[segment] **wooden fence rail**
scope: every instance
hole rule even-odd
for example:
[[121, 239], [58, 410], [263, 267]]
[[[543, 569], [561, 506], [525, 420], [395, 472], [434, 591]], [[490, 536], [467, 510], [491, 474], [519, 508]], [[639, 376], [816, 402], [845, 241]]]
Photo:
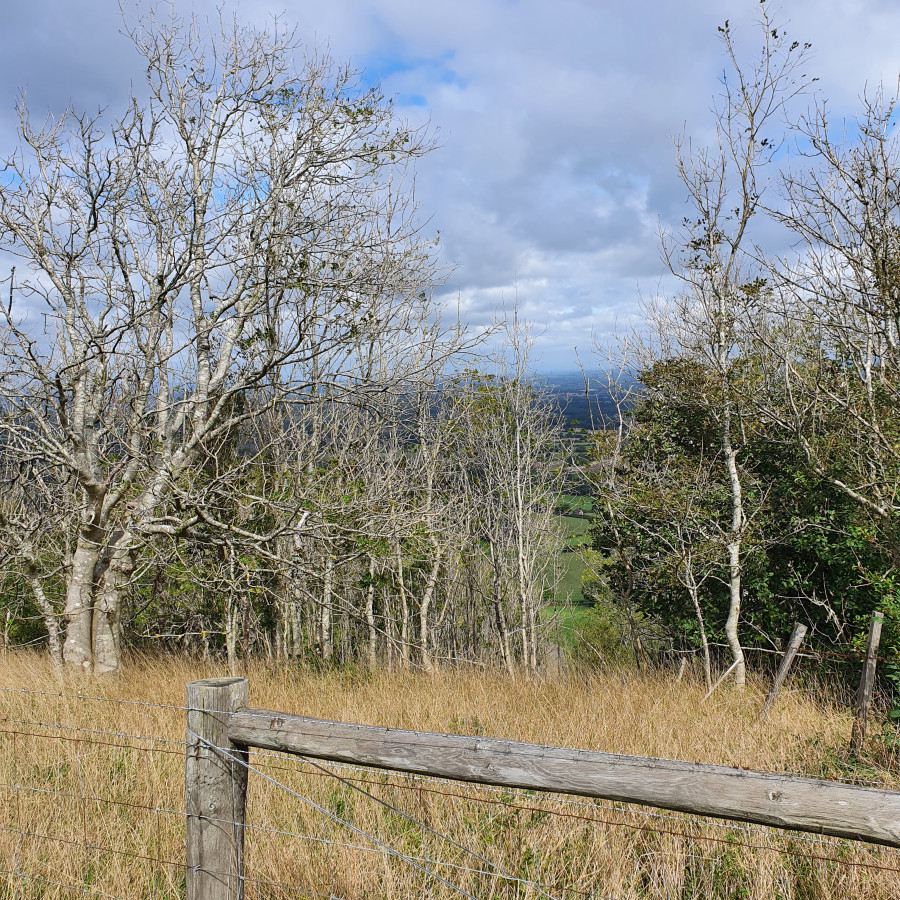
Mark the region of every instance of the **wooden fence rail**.
[[[236, 900], [241, 896], [242, 830], [226, 823], [210, 828], [201, 810], [244, 807], [233, 800], [235, 791], [244, 791], [247, 783], [230, 783], [222, 774], [233, 770], [233, 752], [256, 748], [345, 763], [503, 787], [572, 794], [726, 819], [900, 847], [900, 792], [835, 782], [759, 773], [730, 767], [547, 746], [487, 738], [411, 731], [328, 721], [260, 709], [240, 708], [231, 698], [247, 695], [235, 689], [235, 679], [214, 679], [189, 685], [189, 699], [201, 684], [208, 704], [211, 690], [227, 698], [202, 707], [216, 712], [187, 714], [213, 716], [223, 727], [224, 751], [208, 753], [208, 765], [218, 766], [216, 778], [208, 773], [202, 783], [191, 765], [192, 740], [196, 743], [197, 727], [188, 730], [188, 796], [196, 797], [188, 806], [188, 859], [204, 861], [194, 865], [193, 893], [189, 890], [186, 900]], [[223, 717], [222, 709], [231, 703], [234, 708]]]

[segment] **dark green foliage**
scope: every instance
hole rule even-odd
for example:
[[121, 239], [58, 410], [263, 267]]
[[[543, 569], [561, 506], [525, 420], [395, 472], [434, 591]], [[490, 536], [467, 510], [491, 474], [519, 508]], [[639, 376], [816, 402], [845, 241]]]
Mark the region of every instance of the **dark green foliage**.
[[[609, 593], [666, 625], [675, 641], [697, 646], [698, 621], [683, 576], [684, 558], [689, 551], [711, 642], [721, 642], [728, 609], [727, 562], [724, 545], [730, 524], [729, 487], [708, 405], [695, 400], [713, 389], [711, 375], [695, 361], [676, 359], [661, 361], [640, 376], [645, 389], [630, 414], [629, 429], [612, 487], [598, 483], [592, 539], [595, 551], [609, 559], [603, 574]], [[890, 650], [897, 644], [895, 574], [882, 523], [873, 521], [859, 505], [808, 464], [796, 441], [759, 416], [749, 413], [745, 403], [740, 428], [742, 440], [738, 456], [748, 520], [744, 541], [742, 639], [748, 647], [780, 648], [796, 620], [811, 626], [807, 645], [846, 652], [860, 647], [872, 610], [883, 609], [888, 619], [882, 646]], [[752, 359], [735, 368], [734, 380], [752, 378]], [[837, 448], [841, 435], [835, 432], [830, 438]]]

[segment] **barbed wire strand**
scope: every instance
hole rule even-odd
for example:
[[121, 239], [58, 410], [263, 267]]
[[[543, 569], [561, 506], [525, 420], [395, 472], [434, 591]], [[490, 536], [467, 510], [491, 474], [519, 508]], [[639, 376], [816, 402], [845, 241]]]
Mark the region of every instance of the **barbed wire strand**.
[[109, 900], [131, 900], [131, 898], [124, 898], [119, 895], [115, 895], [95, 890], [85, 886], [74, 885], [56, 881], [40, 876], [27, 873], [4, 869], [0, 869], [0, 875], [12, 875], [17, 877], [21, 883], [21, 879], [27, 879], [67, 890], [76, 891], [84, 895], [89, 895], [98, 897], [109, 898]]
[[[704, 840], [721, 843], [725, 842], [733, 845], [737, 843], [750, 849], [766, 850], [772, 852], [777, 852], [845, 865], [894, 872], [900, 871], [894, 867], [884, 866], [872, 863], [865, 863], [855, 862], [814, 854], [802, 853], [785, 849], [733, 841], [732, 839], [724, 839], [701, 835], [691, 837], [681, 832], [665, 829], [658, 829], [647, 826], [641, 826], [623, 822], [613, 822], [595, 817], [588, 817], [571, 814], [558, 813], [553, 810], [547, 810], [536, 807], [523, 807], [530, 811], [545, 812], [556, 815], [561, 815], [618, 827], [632, 827], [647, 831], [654, 831], [661, 834], [670, 834], [682, 838]], [[21, 690], [4, 688], [3, 690], [48, 696], [62, 696], [80, 700], [87, 699], [155, 707], [165, 709], [174, 709], [185, 711], [191, 708], [175, 706], [168, 704], [156, 704], [137, 701], [118, 700], [113, 698], [93, 698], [80, 695], [65, 695], [54, 692]], [[169, 750], [154, 747], [148, 748], [94, 741], [77, 738], [68, 739], [60, 735], [27, 735], [40, 738], [53, 738], [63, 740], [70, 740], [76, 743], [98, 744], [136, 750], [140, 752], [161, 752], [180, 755], [180, 751]], [[263, 778], [298, 797], [299, 799], [309, 802], [323, 813], [346, 827], [356, 830], [354, 826], [323, 809], [276, 780], [269, 777], [264, 773], [254, 769]], [[184, 742], [170, 741], [149, 736], [131, 735], [127, 733], [119, 732], [102, 731], [95, 729], [76, 729], [86, 733], [114, 735], [121, 737], [183, 745]], [[414, 859], [391, 849], [370, 835], [362, 831], [360, 836], [379, 844], [386, 849], [383, 851], [389, 855], [397, 856], [411, 863]], [[665, 818], [660, 814], [643, 810], [621, 810], [614, 807], [606, 807], [630, 815], [639, 814]], [[14, 741], [14, 757], [18, 756], [16, 741], [18, 736], [28, 734], [8, 730], [4, 733], [12, 734]], [[454, 783], [444, 779], [437, 779], [427, 776], [410, 775], [413, 779], [438, 781], [446, 783]], [[42, 727], [48, 727], [65, 729], [73, 726], [64, 726], [59, 723], [36, 723]], [[485, 801], [477, 797], [467, 797], [463, 795], [454, 795], [462, 799], [496, 803], [504, 801]], [[412, 786], [400, 785], [395, 783], [385, 782], [384, 786], [413, 789]], [[21, 869], [21, 841], [17, 850], [17, 869]], [[334, 764], [342, 767], [369, 771], [363, 768], [347, 764]], [[500, 790], [491, 786], [478, 785], [477, 789], [487, 789]], [[285, 759], [282, 754], [273, 754], [268, 758]], [[665, 817], [684, 822], [691, 821], [671, 816]], [[324, 774], [339, 778], [333, 773], [323, 769]], [[308, 765], [317, 765], [304, 758], [302, 762]], [[562, 800], [563, 798], [547, 797], [541, 799], [556, 800]], [[736, 827], [713, 822], [708, 824], [724, 825], [723, 827]], [[425, 869], [421, 869], [427, 874], [440, 878]], [[360, 790], [353, 785], [348, 783], [349, 788]], [[595, 807], [595, 804], [578, 804], [581, 805]], [[316, 774], [308, 772], [300, 772], [297, 774]], [[435, 793], [448, 793], [450, 792], [431, 791]], [[22, 877], [28, 877], [26, 873], [22, 873]], [[17, 803], [18, 815], [20, 815], [20, 810]], [[474, 851], [468, 851], [477, 857]], [[457, 890], [457, 886], [451, 884], [453, 888]], [[360, 792], [372, 796], [365, 791]], [[157, 807], [157, 811], [164, 811]], [[749, 827], [745, 829], [749, 834]], [[488, 865], [495, 865], [487, 861]], [[577, 803], [579, 801], [566, 801]], [[446, 836], [440, 836], [448, 840]], [[372, 797], [377, 801], [379, 798]]]
[[[566, 818], [598, 824], [614, 825], [620, 827], [637, 827], [631, 822], [614, 822], [594, 816], [588, 816], [503, 801], [463, 795], [432, 789], [386, 783], [377, 786], [408, 788], [466, 801], [496, 804], [505, 808]], [[82, 799], [88, 803], [101, 803], [133, 809], [139, 809], [158, 814], [174, 815], [180, 818], [188, 818], [187, 812], [156, 805], [143, 804], [103, 797], [84, 797], [80, 794], [6, 782], [0, 782], [0, 788], [4, 788], [72, 799]], [[384, 851], [369, 847], [330, 840], [300, 833], [248, 822], [245, 826], [248, 830], [316, 842], [330, 843], [335, 846], [367, 852], [383, 853]], [[713, 821], [702, 821], [674, 817], [666, 817], [688, 825], [706, 826], [714, 825], [735, 830], [743, 830], [749, 834], [751, 826], [745, 825], [742, 829], [737, 823], [729, 824]], [[655, 815], [646, 810], [640, 809], [631, 810], [623, 808], [584, 804], [590, 808], [604, 809], [626, 815]], [[846, 849], [847, 842], [810, 838], [805, 835], [793, 834], [790, 839], [826, 844]], [[420, 857], [414, 858], [438, 865], [443, 865], [481, 874], [492, 874], [483, 870], [478, 870], [452, 863]], [[204, 816], [207, 820], [229, 824], [236, 824], [232, 820], [209, 816]], [[791, 853], [783, 848], [767, 847], [772, 852]], [[514, 877], [502, 872], [492, 873], [498, 877], [508, 878]], [[762, 833], [771, 834], [779, 834], [771, 829], [767, 829]], [[12, 831], [20, 829], [11, 829], [0, 826], [0, 830]], [[468, 849], [464, 848], [478, 858], [484, 859]], [[488, 865], [495, 867], [494, 863], [487, 861]], [[689, 837], [682, 832], [678, 832], [684, 837]], [[734, 842], [726, 839], [729, 844]]]
[[[28, 832], [23, 829], [15, 829], [6, 828], [2, 830], [17, 832], [27, 836], [66, 843], [82, 845], [100, 851], [117, 853], [141, 859], [178, 867], [185, 867], [183, 863], [150, 856], [146, 854], [139, 854], [128, 851], [118, 850], [114, 848], [92, 845], [82, 841], [70, 841], [64, 838], [53, 837], [32, 832]], [[711, 840], [723, 843], [727, 843], [733, 846], [737, 845], [754, 849], [784, 852], [781, 848], [747, 844], [743, 842], [736, 842], [732, 840], [725, 840], [694, 835], [688, 835], [684, 833], [663, 829], [647, 828], [619, 822], [615, 823], [604, 822], [608, 824], [627, 827], [636, 827], [640, 830], [650, 831], [660, 834], [667, 834], [689, 840]], [[898, 869], [873, 864], [855, 863], [814, 854], [803, 854], [791, 853], [791, 855], [798, 855], [810, 859], [815, 859], [823, 861], [893, 872], [898, 872]], [[411, 857], [389, 848], [382, 850], [376, 850], [355, 845], [348, 845], [342, 842], [331, 841], [330, 843], [336, 846], [343, 846], [363, 851], [380, 852], [387, 855], [398, 856], [408, 861], [415, 860], [426, 861], [420, 857]], [[430, 862], [455, 868], [462, 871], [485, 875], [496, 874], [438, 860], [427, 860]], [[301, 892], [305, 889], [289, 885], [257, 879], [248, 878], [247, 881], [266, 884], [270, 886], [289, 889]], [[526, 880], [514, 876], [509, 879], [525, 883], [530, 883]], [[297, 794], [276, 781], [277, 786], [291, 793]], [[308, 837], [291, 832], [286, 835], [293, 837]], [[583, 894], [587, 893], [573, 888], [568, 889], [573, 892]], [[334, 896], [333, 891], [329, 895], [313, 892], [318, 896]], [[373, 840], [372, 835], [366, 835], [367, 839]], [[23, 872], [23, 877], [32, 877]], [[591, 821], [598, 821], [595, 817]], [[225, 873], [212, 873], [216, 875]], [[72, 889], [78, 889], [76, 885]]]
[[[160, 738], [148, 735], [100, 729], [91, 729], [57, 722], [53, 723], [23, 719], [16, 719], [8, 718], [0, 718], [0, 724], [26, 725], [32, 727], [52, 728], [88, 734], [108, 735], [158, 743], [177, 745], [182, 748], [186, 746], [186, 742], [168, 738]], [[175, 752], [181, 754], [185, 753], [183, 749]]]
[[[324, 844], [345, 849], [382, 855], [392, 855], [380, 848], [348, 843], [253, 823], [245, 823], [246, 830]], [[449, 861], [409, 855], [419, 862], [456, 869], [467, 873], [519, 881], [525, 884], [540, 887], [540, 883], [503, 872], [493, 863], [486, 861], [494, 870], [478, 869]], [[184, 811], [158, 806], [98, 797], [83, 797], [86, 803], [102, 803], [153, 812], [170, 814], [186, 819], [189, 815]], [[82, 799], [82, 795], [45, 788], [0, 782], [0, 787], [72, 799]], [[155, 857], [142, 855], [107, 847], [100, 847], [96, 849], [177, 866], [182, 864], [161, 858], [158, 849]], [[231, 825], [236, 824], [234, 820], [205, 815], [204, 820]], [[511, 805], [511, 808], [530, 810], [551, 815], [555, 811]], [[596, 818], [577, 816], [566, 816], [591, 822], [600, 822]], [[21, 829], [15, 829], [0, 825], [0, 831], [21, 833]], [[31, 836], [52, 840], [58, 840], [53, 836], [27, 833]], [[448, 794], [459, 799], [476, 801], [480, 799]], [[575, 893], [587, 894], [574, 888], [567, 888]], [[619, 823], [626, 827], [632, 827], [627, 823]]]
[[[763, 845], [749, 844], [727, 838], [719, 838], [701, 835], [698, 839], [741, 846], [746, 848], [781, 853], [794, 856], [856, 867], [872, 869], [900, 874], [900, 868], [876, 864], [843, 860], [836, 857], [831, 857], [791, 850], [786, 848], [770, 847]], [[678, 831], [642, 825], [611, 821], [594, 817], [584, 817], [606, 825], [635, 828], [639, 830], [652, 832], [690, 839], [695, 837]], [[247, 765], [248, 769], [256, 773], [301, 799], [311, 802], [295, 791], [240, 760], [241, 764]], [[351, 828], [354, 827], [313, 803], [321, 811]], [[216, 748], [236, 759], [238, 759], [233, 753], [223, 748]], [[371, 835], [366, 835], [369, 839], [373, 839]], [[681, 820], [688, 823], [692, 820]]]
[[383, 848], [391, 855], [407, 862], [420, 871], [472, 900], [478, 900], [473, 895], [439, 875], [429, 870], [385, 843], [316, 803], [312, 799], [305, 796], [283, 784], [276, 779], [257, 769], [239, 755], [227, 748], [218, 747], [189, 729], [188, 733], [195, 739], [214, 751], [220, 753], [235, 763], [246, 768], [248, 772], [253, 772], [263, 779], [316, 809], [333, 821], [349, 829], [363, 838], [370, 841]]
[[[90, 729], [58, 723], [51, 723], [29, 720], [5, 718], [0, 720], [0, 724], [7, 723], [71, 731], [83, 734], [97, 734], [148, 741], [182, 747], [186, 746], [185, 741], [108, 730]], [[814, 776], [802, 771], [781, 770], [770, 773], [760, 773], [803, 778], [835, 783], [879, 787], [896, 791], [898, 785], [883, 780], [854, 777], [851, 782], [844, 779]], [[296, 755], [260, 750], [255, 750], [256, 755], [263, 760], [297, 761]], [[182, 755], [183, 750], [167, 751], [156, 747], [144, 748], [109, 743], [105, 745], [125, 749], [134, 749]], [[408, 773], [407, 777], [428, 781], [453, 784], [458, 783], [443, 778], [415, 773]], [[347, 763], [330, 763], [336, 767], [369, 773], [370, 768]], [[489, 785], [473, 785], [481, 790], [499, 792], [522, 791], [515, 788], [502, 788]], [[553, 798], [557, 802], [580, 805], [586, 805], [570, 798]], [[18, 731], [17, 733], [40, 738], [48, 736]], [[13, 734], [11, 729], [0, 729], [0, 733]], [[272, 765], [272, 768], [289, 769]], [[99, 745], [104, 742], [93, 742]]]
[[537, 888], [540, 893], [552, 900], [551, 895], [544, 890], [542, 885], [537, 882], [522, 879], [507, 872], [496, 864], [476, 852], [410, 815], [384, 800], [357, 786], [335, 773], [303, 756], [304, 761], [348, 787], [358, 792], [409, 821], [424, 831], [434, 835], [475, 858], [496, 870], [504, 878], [521, 882]]
[[[872, 863], [858, 862], [782, 848], [736, 841], [729, 838], [718, 838], [704, 835], [696, 836], [670, 829], [656, 828], [651, 826], [611, 821], [594, 817], [583, 817], [589, 820], [612, 826], [623, 827], [673, 836], [690, 840], [699, 839], [757, 850], [780, 853], [792, 856], [859, 868], [863, 868], [900, 874], [900, 868]], [[309, 803], [333, 819], [356, 831], [355, 826], [342, 820], [285, 785], [266, 775], [238, 758], [230, 751], [224, 748], [215, 748], [234, 759], [252, 771], [304, 801]], [[381, 843], [378, 839], [363, 833], [368, 839]], [[514, 880], [521, 880], [514, 876], [509, 876]], [[690, 824], [692, 820], [682, 820]], [[703, 822], [695, 822], [699, 826]]]
[[[223, 872], [198, 866], [192, 867], [181, 861], [167, 859], [96, 844], [85, 843], [61, 837], [34, 832], [22, 831], [25, 837], [50, 842], [81, 847], [103, 853], [109, 853], [186, 870], [193, 868], [224, 879], [236, 877], [231, 873]], [[304, 886], [300, 886], [247, 876], [241, 876], [244, 882], [305, 894], [312, 893], [318, 896], [329, 897], [333, 900], [342, 900], [332, 895], [314, 891]], [[12, 829], [0, 825], [0, 831], [12, 831], [18, 833], [18, 829]], [[0, 874], [18, 874], [10, 871], [0, 870]], [[27, 874], [23, 873], [23, 877], [39, 877]], [[84, 890], [80, 887], [70, 886], [78, 890]]]
[[[181, 756], [184, 752], [156, 747], [137, 747], [133, 745], [79, 738], [0, 729], [0, 734], [32, 737], [131, 750]], [[686, 820], [681, 817], [645, 809], [626, 809], [620, 806], [584, 802], [547, 793], [541, 797], [542, 801], [569, 805], [591, 809], [599, 809], [631, 815], [637, 815], [681, 822]], [[401, 784], [394, 782], [377, 782], [370, 779], [359, 779], [371, 785], [392, 787], [403, 790], [428, 790], [433, 793], [484, 803], [502, 803], [506, 802]], [[295, 761], [305, 765], [312, 765], [308, 758], [300, 758], [283, 755], [265, 755], [266, 765], [285, 771], [290, 771], [307, 776], [333, 776], [332, 772], [302, 772], [293, 767], [272, 765], [268, 760], [273, 759]], [[466, 783], [466, 787], [472, 790], [505, 794], [529, 795], [525, 790], [513, 788], [498, 788], [493, 786]], [[146, 739], [144, 737], [121, 732], [101, 731], [94, 729], [75, 729], [71, 727], [45, 723], [33, 723], [41, 726], [69, 728], [86, 733], [105, 734], [126, 738]], [[844, 848], [845, 844], [822, 836], [814, 838], [797, 833], [795, 839], [817, 844], [824, 843]], [[409, 772], [406, 777], [412, 780], [454, 785], [459, 782]], [[741, 828], [737, 823], [719, 821], [708, 818], [707, 825], [727, 829]], [[525, 807], [520, 804], [519, 808], [565, 817], [567, 814], [538, 807]], [[369, 773], [370, 769], [360, 766], [336, 763], [336, 767]], [[152, 739], [183, 746], [185, 742]], [[884, 785], [884, 782], [868, 782]]]
[[[641, 807], [633, 808], [629, 805], [606, 805], [600, 801], [588, 802], [548, 792], [540, 795], [540, 801], [591, 809], [604, 809], [616, 812], [643, 815], [656, 818], [678, 821], [685, 821], [683, 816], [655, 811]], [[470, 782], [462, 782], [414, 773], [404, 773], [404, 777], [415, 781], [465, 787], [472, 790], [510, 796], [531, 796], [535, 792], [520, 788], [504, 788]], [[426, 791], [476, 802], [496, 804], [507, 804], [508, 800], [485, 798], [388, 781], [360, 778], [353, 779], [370, 785], [392, 787], [402, 790]], [[798, 833], [797, 839], [818, 843], [826, 843], [843, 847], [847, 843], [822, 836], [811, 837]], [[717, 828], [732, 829], [743, 826], [731, 821], [722, 821], [708, 817], [701, 817], [707, 819], [706, 824]], [[328, 763], [334, 766], [369, 773], [372, 769], [346, 764]], [[567, 814], [536, 807], [522, 807], [561, 816]], [[285, 766], [270, 766], [282, 770], [297, 771]], [[301, 772], [307, 776], [318, 776], [318, 772]], [[884, 782], [868, 782], [867, 784], [888, 785]], [[301, 762], [308, 764], [308, 758], [302, 758]], [[834, 782], [842, 784], [847, 782]]]
[[[132, 705], [184, 712], [192, 711], [218, 713], [217, 710], [171, 704], [162, 704], [117, 698], [97, 697], [79, 694], [72, 694], [17, 688], [10, 688], [2, 687], [0, 692], [16, 693], [100, 702]], [[857, 779], [853, 783], [891, 787], [891, 783], [886, 782], [875, 779]], [[270, 711], [251, 712], [246, 710], [241, 715], [262, 718], [267, 718]], [[801, 772], [783, 771], [769, 774], [780, 774], [795, 777], [811, 777]], [[157, 742], [166, 742], [166, 739], [161, 739], [150, 736], [140, 738]], [[183, 742], [169, 739], [167, 742], [183, 746]], [[827, 780], [840, 781], [840, 779], [829, 779], [820, 777], [816, 780]], [[259, 755], [264, 756], [264, 752], [260, 750]], [[273, 757], [279, 757], [279, 754], [272, 754]], [[657, 760], [657, 762], [666, 762], [666, 760]], [[58, 727], [48, 724], [47, 727]], [[766, 649], [764, 648], [747, 648], [751, 649]]]
[[[744, 843], [728, 838], [719, 838], [701, 835], [698, 839], [779, 853], [792, 856], [836, 863], [849, 866], [871, 868], [900, 874], [900, 868], [845, 860], [835, 857], [829, 857], [786, 848]], [[566, 818], [618, 827], [633, 828], [644, 831], [681, 837], [692, 841], [696, 837], [679, 831], [626, 822], [616, 821], [594, 816], [585, 816], [573, 813], [564, 813], [516, 804], [507, 804], [502, 801], [482, 801], [531, 812], [541, 812]], [[766, 828], [752, 823], [734, 823], [728, 824], [709, 821], [704, 817], [682, 818], [672, 816], [667, 818], [697, 827], [709, 825], [717, 825], [750, 834], [752, 828]], [[767, 828], [763, 833], [786, 837], [791, 840], [801, 840], [817, 844], [822, 843], [846, 849], [849, 842], [832, 841], [824, 838], [810, 838], [799, 833], [789, 832], [789, 834]], [[613, 807], [596, 807], [627, 814], [656, 815], [648, 811], [624, 809]], [[480, 798], [448, 794], [462, 799], [479, 801]], [[429, 790], [433, 793], [445, 794], [445, 792]], [[367, 796], [373, 796], [364, 791]], [[372, 798], [379, 802], [378, 798]]]

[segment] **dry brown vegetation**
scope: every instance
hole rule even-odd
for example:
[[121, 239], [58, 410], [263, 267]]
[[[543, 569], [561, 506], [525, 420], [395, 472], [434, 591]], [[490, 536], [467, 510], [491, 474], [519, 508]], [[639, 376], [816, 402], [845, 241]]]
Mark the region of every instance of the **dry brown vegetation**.
[[[247, 897], [417, 898], [458, 896], [437, 875], [474, 897], [635, 898], [892, 898], [900, 895], [900, 854], [890, 850], [607, 803], [496, 790], [345, 767], [323, 766], [254, 751], [250, 776]], [[180, 897], [184, 891], [183, 711], [180, 707], [188, 680], [222, 674], [220, 666], [166, 658], [135, 660], [120, 677], [95, 680], [56, 679], [43, 656], [12, 652], [0, 660], [0, 897]], [[474, 733], [568, 746], [736, 765], [757, 769], [897, 783], [895, 760], [881, 739], [871, 740], [864, 765], [846, 760], [849, 715], [804, 690], [788, 691], [764, 727], [755, 722], [762, 694], [752, 685], [742, 695], [724, 690], [702, 705], [703, 688], [696, 682], [677, 682], [670, 674], [625, 672], [537, 681], [481, 671], [440, 671], [428, 676], [386, 671], [314, 673], [259, 665], [248, 672], [252, 705], [328, 718], [427, 730]]]

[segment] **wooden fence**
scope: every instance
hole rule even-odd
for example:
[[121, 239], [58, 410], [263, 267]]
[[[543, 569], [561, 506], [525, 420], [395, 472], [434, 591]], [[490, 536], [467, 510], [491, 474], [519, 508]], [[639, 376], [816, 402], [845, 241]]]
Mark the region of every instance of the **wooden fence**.
[[187, 693], [186, 805], [187, 819], [187, 900], [239, 900], [243, 893], [243, 854], [249, 748], [257, 748], [331, 761], [495, 786], [579, 795], [737, 821], [900, 847], [900, 792], [836, 782], [759, 773], [739, 768], [545, 746], [490, 738], [419, 732], [327, 721], [248, 707], [248, 681], [238, 678], [221, 678], [189, 683]]

